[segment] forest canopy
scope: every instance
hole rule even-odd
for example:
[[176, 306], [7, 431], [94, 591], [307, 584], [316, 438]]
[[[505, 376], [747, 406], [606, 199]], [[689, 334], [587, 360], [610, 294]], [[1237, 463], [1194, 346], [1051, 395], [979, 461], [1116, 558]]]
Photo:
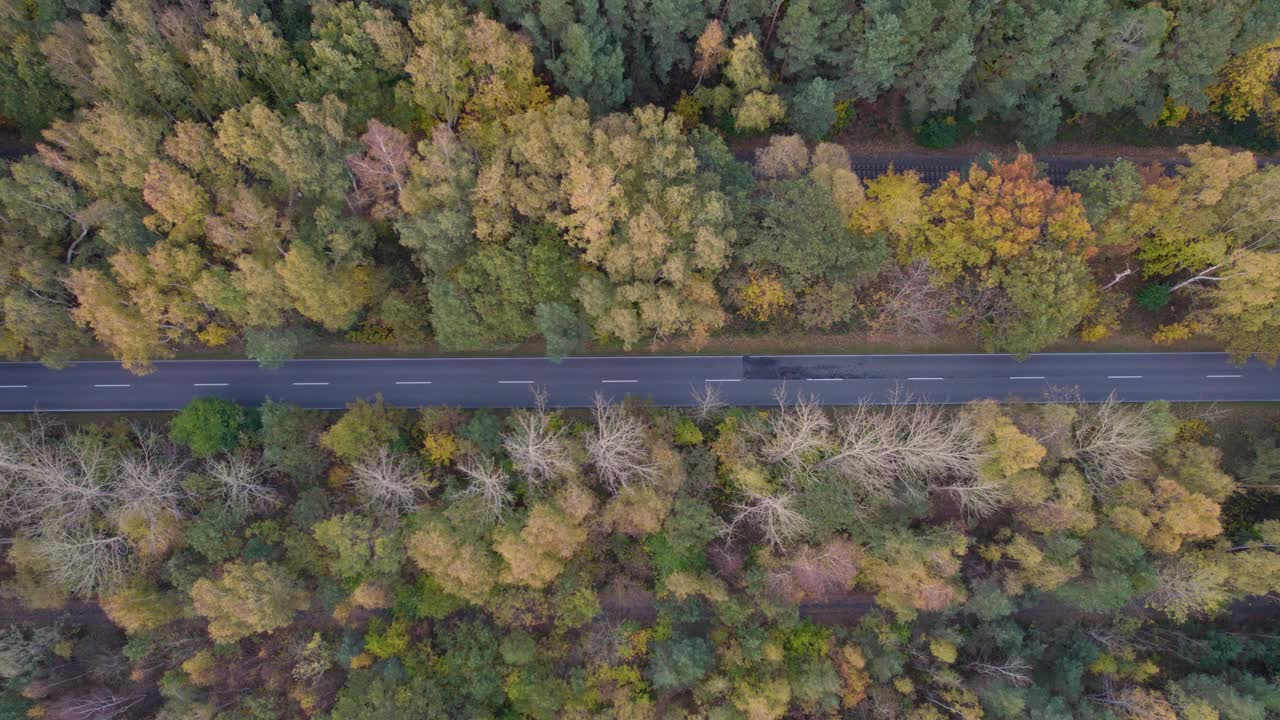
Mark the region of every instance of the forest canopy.
[[[1172, 344], [1195, 338], [1243, 359], [1280, 357], [1280, 168], [1268, 154], [1280, 143], [1280, 3], [1263, 0], [896, 0], [709, 3], [409, 0], [0, 0], [0, 352], [55, 367], [104, 350], [139, 374], [161, 359], [214, 347], [273, 366], [338, 342], [468, 354], [540, 346], [555, 359], [595, 349], [701, 348], [723, 336], [840, 334], [903, 345], [941, 340], [1016, 355], [1119, 336]], [[1279, 425], [1264, 411], [1085, 402], [1058, 392], [1039, 405], [928, 406], [910, 399], [833, 409], [783, 386], [775, 408], [730, 408], [704, 386], [685, 410], [599, 396], [588, 410], [556, 410], [536, 391], [528, 408], [503, 412], [397, 408], [367, 397], [336, 413], [200, 398], [174, 414], [3, 418], [0, 436], [0, 720], [367, 720], [415, 718], [873, 718], [877, 720], [1256, 720], [1280, 716], [1280, 646], [1269, 632], [1280, 587]], [[983, 132], [1020, 142], [934, 178], [905, 166], [865, 169], [851, 152], [879, 124], [934, 148]], [[1179, 138], [1173, 151], [1061, 171], [1037, 161], [1041, 147], [1103, 126], [1145, 141]]]
[[774, 409], [728, 408], [707, 388], [691, 410], [663, 409], [601, 397], [591, 410], [552, 411], [538, 394], [531, 408], [497, 415], [436, 406], [410, 412], [363, 400], [336, 414], [270, 402], [258, 410], [202, 399], [171, 417], [94, 422], [15, 419], [0, 427], [0, 525], [8, 536], [0, 580], [9, 627], [0, 632], [0, 709], [9, 717], [274, 719], [278, 718], [635, 717], [1127, 720], [1270, 717], [1280, 711], [1276, 640], [1248, 623], [1269, 622], [1280, 577], [1275, 425], [1193, 406], [1085, 404], [1066, 396], [1041, 405], [926, 406], [909, 400], [829, 410], [784, 389]]
[[1167, 124], [1188, 114], [1245, 122], [1280, 137], [1276, 79], [1280, 8], [1268, 2], [1130, 4], [1099, 0], [1068, 3], [875, 0], [855, 9], [810, 0], [724, 6], [657, 1], [628, 6], [557, 3], [157, 2], [0, 2], [0, 116], [35, 142], [35, 152], [0, 169], [0, 345], [7, 354], [57, 366], [100, 346], [138, 373], [158, 359], [200, 348], [234, 348], [269, 366], [299, 355], [315, 340], [476, 352], [540, 341], [555, 358], [595, 345], [636, 350], [672, 340], [697, 349], [715, 334], [850, 332], [905, 342], [947, 335], [989, 350], [1025, 354], [1060, 342], [1093, 342], [1125, 328], [1167, 343], [1202, 335], [1238, 356], [1276, 357], [1278, 170], [1248, 152], [1188, 144], [1177, 167], [1140, 167], [1128, 162], [1075, 172], [1066, 185], [1051, 183], [1027, 153], [980, 160], [932, 187], [907, 171], [859, 178], [839, 137], [863, 105], [901, 101], [911, 124], [946, 130], [942, 117], [1006, 124], [1031, 144], [1047, 140], [1067, 118], [1104, 116]]

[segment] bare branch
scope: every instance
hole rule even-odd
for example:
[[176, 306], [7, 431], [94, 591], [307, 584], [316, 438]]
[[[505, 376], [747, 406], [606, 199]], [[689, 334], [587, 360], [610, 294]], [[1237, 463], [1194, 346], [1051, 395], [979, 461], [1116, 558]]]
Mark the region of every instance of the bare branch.
[[29, 430], [6, 426], [0, 429], [0, 478], [6, 491], [2, 508], [4, 524], [35, 524], [46, 530], [74, 527], [86, 523], [94, 514], [108, 509], [113, 499], [111, 488], [115, 468], [103, 443], [87, 437], [74, 435], [56, 441], [50, 430], [37, 416]]
[[128, 575], [132, 565], [132, 554], [125, 538], [117, 536], [102, 537], [85, 530], [68, 531], [62, 530], [43, 534], [36, 538], [33, 547], [49, 566], [48, 579], [56, 585], [81, 596], [90, 596], [96, 593], [108, 592], [120, 586]]
[[410, 140], [406, 134], [396, 128], [385, 125], [376, 119], [370, 119], [366, 133], [359, 138], [365, 149], [364, 154], [351, 154], [346, 159], [347, 168], [354, 174], [353, 183], [355, 187], [348, 200], [356, 208], [367, 211], [376, 218], [392, 217], [400, 213], [397, 199], [407, 180], [412, 153]]
[[864, 554], [860, 546], [843, 536], [837, 536], [820, 546], [803, 545], [781, 560], [780, 567], [769, 572], [768, 581], [771, 592], [781, 597], [789, 598], [792, 602], [828, 600], [849, 589], [857, 573]]
[[1163, 561], [1157, 568], [1158, 585], [1145, 599], [1146, 606], [1160, 611], [1179, 623], [1185, 622], [1189, 616], [1213, 615], [1230, 601], [1230, 593], [1224, 583], [1225, 570], [1211, 562], [1203, 562], [1194, 557], [1177, 557]]
[[509, 477], [492, 458], [486, 455], [468, 455], [458, 466], [459, 471], [470, 480], [469, 486], [459, 494], [463, 496], [479, 498], [489, 515], [496, 520], [510, 507], [514, 499], [509, 489]]
[[86, 695], [59, 699], [50, 704], [43, 716], [53, 720], [112, 720], [123, 715], [146, 697], [142, 695], [118, 695], [108, 690], [97, 690]]
[[704, 422], [715, 416], [718, 412], [728, 405], [721, 397], [720, 386], [705, 382], [701, 390], [691, 387], [691, 393], [695, 405], [693, 413], [700, 422]]
[[254, 513], [267, 511], [280, 505], [281, 499], [278, 492], [266, 483], [267, 469], [260, 463], [259, 459], [247, 453], [239, 453], [209, 461], [206, 466], [206, 471], [211, 479], [215, 480], [220, 486], [224, 504], [229, 508], [245, 513]]
[[420, 496], [425, 489], [420, 468], [416, 459], [383, 447], [352, 464], [352, 487], [370, 509], [388, 515], [399, 515], [410, 511], [417, 506]]
[[1080, 420], [1075, 432], [1075, 452], [1085, 471], [1087, 479], [1096, 492], [1139, 476], [1148, 467], [1148, 459], [1159, 443], [1160, 436], [1146, 406], [1123, 406], [1113, 392], [1104, 402], [1093, 404], [1080, 403]]
[[971, 426], [961, 418], [947, 416], [941, 408], [896, 397], [889, 405], [875, 408], [864, 401], [838, 417], [838, 449], [823, 464], [872, 493], [886, 494], [899, 481], [922, 485], [947, 477], [969, 480], [977, 477], [984, 450]]
[[1099, 289], [1104, 291], [1109, 289], [1120, 282], [1125, 278], [1129, 276], [1134, 272], [1130, 267], [1126, 266], [1124, 270], [1116, 273], [1112, 280], [1106, 285]]
[[822, 450], [830, 445], [829, 433], [831, 423], [814, 395], [798, 394], [794, 403], [787, 405], [785, 387], [780, 387], [775, 393], [775, 398], [779, 404], [779, 409], [771, 414], [768, 425], [768, 433], [761, 448], [762, 457], [770, 463], [787, 465], [794, 469], [805, 469], [814, 464]]
[[903, 268], [894, 263], [884, 274], [886, 297], [880, 302], [876, 313], [869, 323], [868, 335], [873, 338], [896, 338], [908, 337], [927, 339], [936, 336], [939, 330], [948, 324], [949, 314], [954, 304], [951, 291], [933, 282], [928, 264], [924, 261], [918, 261]]
[[117, 516], [144, 521], [149, 529], [148, 542], [156, 549], [156, 542], [167, 523], [182, 517], [181, 503], [187, 498], [181, 482], [185, 472], [185, 464], [165, 439], [153, 430], [136, 426], [132, 429], [140, 447], [136, 453], [126, 455], [118, 460], [115, 474], [116, 482], [114, 490]]
[[961, 510], [967, 517], [988, 517], [1000, 509], [1008, 496], [1008, 488], [1004, 485], [977, 478], [973, 478], [968, 481], [934, 486], [936, 490], [950, 493], [958, 501]]
[[982, 675], [1001, 679], [1016, 687], [1028, 687], [1034, 683], [1030, 675], [1033, 668], [1031, 664], [1019, 658], [1013, 657], [1000, 663], [982, 662], [969, 663], [967, 667]]
[[586, 447], [590, 463], [594, 466], [600, 478], [611, 491], [616, 492], [633, 484], [652, 482], [657, 476], [658, 470], [649, 453], [647, 432], [643, 421], [629, 414], [622, 406], [613, 404], [598, 392], [595, 396], [595, 426], [586, 438]]
[[808, 530], [808, 521], [793, 507], [795, 499], [791, 493], [784, 493], [773, 495], [763, 495], [749, 490], [744, 499], [734, 503], [731, 508], [736, 512], [728, 527], [728, 534], [736, 532], [743, 524], [757, 528], [766, 542], [779, 549], [783, 548], [802, 536]]
[[534, 390], [535, 406], [533, 410], [515, 412], [512, 417], [513, 429], [503, 437], [503, 446], [514, 463], [531, 486], [540, 486], [553, 478], [571, 473], [574, 466], [564, 439], [564, 427], [555, 427], [551, 417], [546, 408], [546, 390]]
[[1088, 700], [1114, 708], [1120, 717], [1126, 720], [1148, 720], [1152, 718], [1177, 717], [1174, 709], [1163, 696], [1156, 691], [1140, 687], [1128, 687], [1117, 691], [1109, 686], [1103, 693], [1087, 696]]

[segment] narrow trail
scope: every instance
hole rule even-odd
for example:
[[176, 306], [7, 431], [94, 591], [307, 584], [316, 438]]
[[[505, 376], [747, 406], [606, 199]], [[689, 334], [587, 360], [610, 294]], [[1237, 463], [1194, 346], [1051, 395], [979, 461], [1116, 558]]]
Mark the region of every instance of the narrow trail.
[[[9, 626], [36, 627], [53, 625], [76, 626], [113, 626], [112, 622], [97, 604], [73, 599], [60, 609], [28, 609], [13, 601], [0, 603], [0, 628]], [[841, 600], [819, 603], [801, 603], [799, 612], [803, 618], [822, 625], [851, 625], [876, 608], [874, 593], [849, 593]], [[1280, 597], [1264, 596], [1235, 601], [1220, 615], [1210, 620], [1215, 624], [1234, 628], [1273, 627], [1280, 621]], [[1048, 601], [1015, 611], [1014, 617], [1024, 623], [1044, 626], [1087, 620], [1091, 615]], [[603, 598], [601, 618], [612, 621], [655, 622], [657, 615], [656, 606], [650, 602], [619, 603]], [[294, 625], [316, 630], [337, 629], [345, 626], [326, 612], [312, 609], [296, 615]], [[1134, 605], [1122, 610], [1123, 614], [1157, 618], [1157, 613], [1140, 605]], [[203, 620], [194, 618], [182, 621], [194, 632], [203, 632]], [[367, 616], [375, 613], [361, 612]]]
[[[937, 185], [952, 172], [964, 173], [979, 156], [956, 155], [948, 156], [913, 153], [851, 155], [852, 170], [864, 181], [886, 173], [891, 166], [898, 171], [911, 170], [917, 172], [926, 184]], [[1113, 163], [1121, 157], [1057, 157], [1035, 155], [1036, 162], [1044, 166], [1045, 176], [1055, 185], [1066, 185], [1069, 173], [1092, 166], [1099, 167]], [[1184, 165], [1185, 161], [1171, 159], [1164, 163], [1166, 174], [1171, 174], [1178, 165]], [[1139, 166], [1145, 163], [1134, 159]]]
[[[886, 147], [882, 142], [871, 143], [852, 141], [844, 145], [849, 151], [853, 169], [863, 181], [885, 174], [891, 165], [898, 171], [912, 170], [920, 174], [923, 181], [932, 185], [939, 183], [951, 172], [962, 172], [986, 152], [996, 152], [1003, 156], [1014, 152], [1013, 147], [991, 146], [991, 150], [979, 149], [971, 143], [937, 151], [908, 144], [894, 151], [874, 150], [867, 146]], [[1036, 160], [1046, 167], [1045, 174], [1056, 185], [1066, 184], [1067, 175], [1074, 170], [1111, 164], [1118, 159], [1128, 159], [1141, 166], [1157, 162], [1164, 165], [1170, 174], [1177, 165], [1187, 164], [1175, 148], [1110, 145], [1097, 146], [1064, 145], [1047, 147], [1041, 152], [1031, 151]], [[0, 132], [0, 159], [15, 161], [34, 152], [34, 145], [24, 141], [12, 132]], [[766, 135], [733, 144], [732, 149], [739, 160], [753, 161], [755, 151], [767, 141]], [[1262, 164], [1274, 164], [1280, 161], [1274, 157], [1255, 153]]]
[[[890, 167], [899, 172], [910, 170], [918, 173], [923, 181], [930, 185], [937, 185], [952, 172], [964, 173], [976, 161], [993, 154], [1006, 158], [1016, 151], [959, 149], [934, 151], [912, 147], [899, 151], [868, 151], [854, 144], [847, 146], [853, 171], [865, 182], [886, 173]], [[1101, 148], [1090, 153], [1056, 151], [1051, 148], [1043, 152], [1029, 151], [1039, 165], [1043, 166], [1045, 175], [1054, 185], [1066, 185], [1069, 173], [1076, 170], [1107, 166], [1121, 159], [1129, 160], [1140, 167], [1158, 164], [1163, 166], [1165, 174], [1172, 175], [1177, 167], [1189, 164], [1173, 147], [1155, 153], [1149, 148], [1128, 148], [1121, 146], [1109, 148], [1115, 152], [1109, 154]], [[740, 161], [749, 162], [754, 160], [756, 151], [761, 145], [757, 143], [733, 145], [733, 152]], [[1280, 159], [1254, 153], [1260, 165], [1280, 164]]]

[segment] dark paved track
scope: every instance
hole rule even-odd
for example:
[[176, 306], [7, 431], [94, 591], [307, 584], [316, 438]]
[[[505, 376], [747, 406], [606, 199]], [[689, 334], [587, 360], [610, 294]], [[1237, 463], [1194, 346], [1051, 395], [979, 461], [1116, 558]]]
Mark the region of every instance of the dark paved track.
[[[865, 181], [886, 173], [891, 165], [899, 172], [909, 170], [915, 171], [926, 184], [937, 185], [953, 171], [965, 175], [973, 162], [980, 158], [945, 154], [907, 153], [886, 154], [851, 154], [852, 169]], [[1070, 172], [1091, 167], [1105, 167], [1119, 158], [1089, 158], [1040, 156], [1036, 155], [1036, 161], [1044, 168], [1044, 174], [1054, 185], [1065, 186]], [[1186, 164], [1184, 160], [1171, 160], [1165, 163], [1166, 174], [1172, 174], [1178, 165]], [[1148, 163], [1137, 161], [1137, 165], [1141, 166]]]
[[538, 358], [360, 359], [293, 361], [278, 369], [261, 369], [252, 361], [173, 361], [157, 363], [153, 374], [135, 377], [113, 362], [81, 362], [62, 370], [50, 370], [34, 363], [0, 363], [0, 412], [169, 410], [181, 407], [196, 396], [214, 395], [253, 405], [268, 397], [314, 408], [339, 408], [355, 398], [380, 394], [391, 404], [406, 406], [445, 404], [467, 407], [509, 407], [529, 405], [533, 386], [546, 388], [551, 405], [587, 406], [597, 391], [616, 398], [633, 394], [663, 405], [691, 405], [691, 389], [716, 384], [725, 402], [741, 405], [772, 405], [775, 388], [785, 384], [789, 392], [812, 393], [828, 404], [853, 404], [864, 398], [878, 402], [900, 392], [935, 403], [960, 403], [980, 398], [1040, 400], [1073, 392], [1088, 400], [1101, 400], [1114, 391], [1125, 401], [1280, 401], [1280, 375], [1256, 360], [1237, 368], [1221, 353], [1093, 353], [1034, 355], [1022, 362], [1005, 355], [681, 356], [583, 357], [557, 364]]

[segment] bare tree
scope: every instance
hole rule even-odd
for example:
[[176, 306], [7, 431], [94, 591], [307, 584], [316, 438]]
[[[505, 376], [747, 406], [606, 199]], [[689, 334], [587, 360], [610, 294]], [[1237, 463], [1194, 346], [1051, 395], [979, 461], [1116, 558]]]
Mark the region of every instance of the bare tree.
[[469, 479], [469, 484], [459, 495], [478, 498], [488, 514], [496, 520], [509, 508], [514, 498], [509, 488], [509, 477], [493, 459], [486, 455], [468, 455], [458, 466], [459, 471]]
[[211, 479], [218, 483], [224, 504], [229, 508], [246, 513], [264, 512], [280, 505], [282, 501], [277, 490], [267, 484], [268, 470], [256, 456], [246, 453], [237, 453], [209, 461], [206, 465], [206, 471]]
[[534, 390], [535, 405], [533, 409], [514, 412], [512, 417], [513, 429], [503, 437], [503, 447], [530, 485], [539, 486], [556, 477], [572, 472], [574, 466], [565, 443], [564, 428], [555, 426], [546, 408], [546, 390]]
[[822, 464], [873, 493], [887, 493], [899, 480], [920, 485], [946, 478], [972, 479], [977, 477], [977, 469], [985, 451], [971, 425], [962, 418], [947, 416], [941, 408], [895, 397], [889, 405], [875, 408], [864, 401], [838, 417], [837, 450]]
[[46, 713], [42, 716], [50, 720], [111, 720], [125, 714], [133, 707], [145, 699], [144, 695], [120, 695], [108, 690], [97, 690], [85, 695], [62, 698], [49, 704]]
[[1147, 720], [1151, 718], [1176, 717], [1176, 712], [1159, 691], [1138, 687], [1128, 687], [1117, 690], [1107, 681], [1105, 691], [1087, 697], [1090, 701], [1110, 707], [1117, 715], [1125, 720]]
[[351, 486], [368, 507], [382, 514], [399, 515], [415, 508], [425, 487], [422, 481], [421, 468], [416, 459], [394, 451], [384, 445], [374, 452], [352, 464]]
[[126, 538], [119, 536], [100, 536], [85, 529], [67, 530], [63, 529], [42, 533], [36, 537], [33, 548], [49, 566], [48, 579], [54, 584], [78, 595], [85, 596], [111, 591], [122, 584], [131, 570], [133, 556]]
[[1221, 609], [1230, 599], [1230, 593], [1226, 586], [1227, 571], [1220, 564], [1194, 557], [1174, 557], [1161, 563], [1157, 569], [1158, 585], [1145, 599], [1146, 606], [1164, 613], [1177, 622], [1182, 623], [1191, 615], [1210, 615]]
[[691, 392], [694, 403], [694, 415], [700, 422], [704, 422], [715, 416], [718, 412], [727, 406], [726, 402], [721, 398], [720, 386], [705, 382], [701, 389], [691, 387]]
[[1095, 492], [1137, 477], [1149, 466], [1149, 457], [1159, 444], [1161, 437], [1147, 406], [1124, 406], [1113, 392], [1104, 402], [1092, 404], [1080, 403], [1080, 419], [1074, 435], [1076, 457], [1081, 461], [1087, 479]]
[[965, 480], [933, 486], [932, 490], [949, 493], [956, 499], [963, 514], [969, 517], [987, 517], [998, 511], [1003, 505], [1008, 495], [1008, 486], [976, 477]]
[[154, 540], [161, 526], [182, 516], [181, 504], [187, 497], [181, 482], [185, 472], [185, 463], [163, 437], [151, 429], [134, 426], [133, 431], [138, 443], [138, 451], [119, 457], [116, 467], [114, 495], [117, 515], [145, 521], [150, 530], [149, 536]]
[[759, 177], [767, 179], [782, 179], [798, 177], [803, 174], [809, 165], [810, 155], [808, 147], [803, 138], [798, 135], [775, 135], [770, 138], [767, 147], [756, 149], [755, 172]]
[[600, 478], [610, 490], [616, 492], [635, 483], [651, 482], [656, 478], [658, 470], [648, 450], [649, 441], [644, 423], [627, 412], [623, 407], [614, 404], [597, 392], [594, 404], [595, 427], [586, 436], [586, 447], [589, 460], [596, 470]]
[[847, 538], [838, 536], [820, 546], [804, 545], [798, 548], [782, 561], [781, 566], [769, 573], [768, 580], [771, 592], [780, 596], [790, 598], [795, 602], [806, 600], [812, 601], [828, 599], [848, 589], [856, 575], [863, 556], [862, 549]]
[[935, 337], [941, 328], [947, 326], [951, 309], [954, 305], [953, 293], [945, 287], [934, 284], [927, 262], [918, 261], [905, 267], [893, 263], [883, 276], [885, 283], [885, 295], [868, 327], [868, 336], [897, 338], [908, 337], [923, 339]]
[[798, 394], [794, 403], [788, 405], [786, 401], [786, 390], [784, 385], [774, 392], [780, 408], [770, 415], [767, 434], [761, 447], [761, 455], [767, 462], [787, 465], [794, 469], [802, 469], [810, 466], [816, 461], [818, 452], [830, 445], [829, 433], [831, 422], [813, 395]]
[[967, 667], [979, 674], [1000, 679], [1016, 687], [1028, 687], [1034, 683], [1030, 675], [1033, 668], [1027, 661], [1012, 656], [1002, 662], [992, 662], [982, 661], [969, 663]]
[[359, 139], [365, 150], [364, 154], [351, 154], [346, 159], [347, 166], [352, 174], [355, 187], [348, 200], [357, 209], [369, 211], [374, 217], [384, 218], [396, 216], [401, 212], [396, 199], [403, 190], [409, 174], [409, 166], [412, 155], [410, 139], [406, 134], [396, 128], [385, 125], [376, 119], [368, 121], [367, 131]]
[[787, 492], [771, 495], [766, 495], [747, 490], [745, 497], [731, 505], [735, 514], [728, 527], [728, 534], [736, 532], [744, 525], [755, 527], [761, 534], [764, 540], [776, 548], [782, 549], [803, 535], [808, 530], [808, 521], [794, 508], [795, 496]]
[[108, 509], [113, 499], [111, 488], [115, 469], [107, 450], [101, 442], [87, 437], [74, 435], [55, 440], [50, 428], [37, 415], [30, 428], [0, 427], [0, 474], [6, 487], [1, 521], [5, 524], [33, 524], [45, 529], [69, 528], [86, 523], [94, 514]]

